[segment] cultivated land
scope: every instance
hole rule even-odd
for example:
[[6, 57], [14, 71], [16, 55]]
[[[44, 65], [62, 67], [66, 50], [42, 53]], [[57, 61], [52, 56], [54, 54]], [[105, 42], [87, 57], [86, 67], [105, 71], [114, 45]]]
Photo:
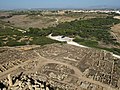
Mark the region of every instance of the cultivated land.
[[[120, 55], [120, 21], [118, 17], [115, 13], [105, 13], [89, 12], [83, 13], [83, 12], [61, 11], [32, 11], [4, 11], [0, 12], [0, 89], [7, 90], [120, 90], [120, 58], [116, 55]], [[59, 42], [62, 40], [68, 42]], [[71, 43], [73, 45], [67, 45]]]

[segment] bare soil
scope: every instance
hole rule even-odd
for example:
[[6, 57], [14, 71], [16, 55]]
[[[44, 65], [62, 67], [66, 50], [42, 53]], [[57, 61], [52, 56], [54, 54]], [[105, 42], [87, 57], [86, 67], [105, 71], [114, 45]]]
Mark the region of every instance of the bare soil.
[[112, 31], [112, 35], [116, 38], [119, 43], [120, 41], [120, 24], [116, 24], [118, 25], [114, 25], [111, 29]]
[[[75, 20], [76, 18], [69, 17], [63, 16], [36, 16], [38, 15], [34, 16], [20, 15], [16, 15], [10, 18], [4, 19], [2, 20], [8, 22], [8, 21], [12, 24], [17, 27], [23, 28], [23, 29], [31, 27], [38, 28], [45, 28], [49, 27], [54, 26], [61, 22], [64, 22], [69, 21], [67, 22]], [[59, 20], [56, 20], [57, 19]]]

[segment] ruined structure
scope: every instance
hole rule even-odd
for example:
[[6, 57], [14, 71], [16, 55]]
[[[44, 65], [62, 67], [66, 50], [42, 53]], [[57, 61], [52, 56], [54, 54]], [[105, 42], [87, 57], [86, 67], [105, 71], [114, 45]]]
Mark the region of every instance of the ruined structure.
[[120, 59], [113, 56], [112, 55], [111, 53], [106, 51], [89, 48], [85, 48], [64, 44], [63, 45], [59, 44], [50, 44], [52, 45], [38, 46], [32, 46], [10, 47], [6, 47], [0, 48], [0, 88], [6, 90], [120, 90]]

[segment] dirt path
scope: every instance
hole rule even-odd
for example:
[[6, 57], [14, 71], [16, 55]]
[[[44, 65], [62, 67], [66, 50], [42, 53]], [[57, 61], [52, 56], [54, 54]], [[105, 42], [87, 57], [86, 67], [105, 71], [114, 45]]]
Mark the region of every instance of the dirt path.
[[89, 48], [89, 47], [82, 45], [79, 44], [73, 41], [74, 38], [64, 37], [64, 38], [61, 36], [52, 36], [52, 34], [51, 34], [47, 36], [49, 37], [48, 38], [59, 41], [64, 42], [64, 41], [68, 43], [66, 44], [68, 44], [80, 47]]
[[66, 63], [60, 62], [53, 60], [49, 60], [41, 56], [40, 56], [38, 52], [34, 51], [35, 52], [37, 52], [35, 53], [39, 55], [41, 60], [43, 61], [39, 62], [41, 64], [37, 64], [40, 65], [36, 67], [39, 67], [45, 65], [49, 63], [53, 63], [67, 66], [68, 67], [71, 69], [72, 69], [76, 72], [74, 73], [79, 76], [79, 75], [82, 76], [83, 75], [81, 71], [77, 68], [73, 66]]
[[[27, 65], [28, 65], [29, 62], [31, 62], [31, 60], [27, 60], [26, 62], [19, 64], [21, 65], [14, 66], [14, 67], [9, 69], [5, 71], [0, 73], [0, 79], [6, 78], [8, 74], [15, 74], [23, 71], [25, 71], [20, 68], [21, 67]], [[37, 59], [33, 60], [36, 61], [36, 60]]]
[[[37, 65], [34, 70], [29, 70], [32, 72], [39, 71], [43, 65], [45, 65], [49, 63], [64, 65], [70, 68], [71, 70], [72, 68], [75, 72], [75, 74], [72, 74], [77, 77], [81, 80], [89, 82], [94, 84], [97, 85], [101, 86], [107, 89], [108, 90], [114, 90], [116, 89], [112, 88], [108, 85], [102, 83], [98, 81], [92, 80], [94, 79], [87, 78], [84, 76], [83, 75], [83, 74], [78, 68], [66, 63], [53, 60], [49, 59], [47, 59], [41, 56], [38, 52], [34, 50], [34, 52], [39, 56], [37, 58], [33, 60], [29, 60], [25, 62], [20, 64], [20, 65], [14, 67], [1, 73], [0, 75], [0, 79], [2, 79], [6, 78], [8, 74], [14, 74], [19, 73], [25, 70], [20, 69], [20, 67], [27, 65], [28, 65], [29, 62], [34, 61], [38, 61]], [[27, 72], [26, 70], [25, 72]]]

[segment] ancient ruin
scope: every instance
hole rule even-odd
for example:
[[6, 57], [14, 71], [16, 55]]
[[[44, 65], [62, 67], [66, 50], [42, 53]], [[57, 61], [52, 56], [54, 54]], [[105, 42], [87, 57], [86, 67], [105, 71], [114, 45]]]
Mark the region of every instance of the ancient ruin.
[[90, 48], [84, 48], [70, 45], [66, 44], [50, 44], [52, 45], [38, 46], [34, 46], [4, 47], [0, 48], [0, 89], [3, 90], [120, 90], [120, 59], [113, 56], [112, 57], [112, 53], [102, 50]]

